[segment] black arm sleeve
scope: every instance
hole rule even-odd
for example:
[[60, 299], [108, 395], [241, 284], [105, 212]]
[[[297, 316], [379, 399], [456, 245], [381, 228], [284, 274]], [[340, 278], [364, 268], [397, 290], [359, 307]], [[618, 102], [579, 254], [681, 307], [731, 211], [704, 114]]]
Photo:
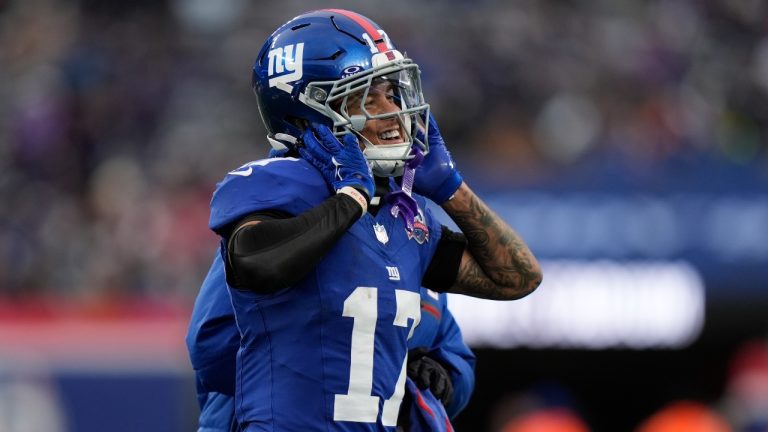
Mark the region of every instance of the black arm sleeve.
[[463, 234], [454, 232], [445, 226], [442, 226], [442, 234], [431, 262], [422, 280], [422, 286], [438, 292], [446, 292], [454, 283], [456, 279], [464, 250], [467, 244], [466, 238]]
[[[336, 194], [316, 207], [298, 216], [275, 220], [276, 213], [270, 212], [252, 215], [239, 222], [235, 227], [227, 243], [228, 258], [226, 268], [227, 281], [231, 287], [265, 293], [269, 293], [293, 285], [313, 269], [322, 258], [348, 229], [361, 216], [361, 207], [353, 198], [345, 194]], [[261, 220], [256, 224], [247, 224], [255, 220]]]

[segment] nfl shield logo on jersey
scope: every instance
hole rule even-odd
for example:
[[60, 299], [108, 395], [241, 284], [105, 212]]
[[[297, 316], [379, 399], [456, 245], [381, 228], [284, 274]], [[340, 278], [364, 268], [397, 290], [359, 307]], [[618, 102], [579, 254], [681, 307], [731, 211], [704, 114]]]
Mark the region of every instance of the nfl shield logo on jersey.
[[377, 222], [374, 226], [373, 224], [374, 231], [377, 239], [380, 243], [385, 244], [389, 241], [388, 234], [384, 226], [378, 223]]

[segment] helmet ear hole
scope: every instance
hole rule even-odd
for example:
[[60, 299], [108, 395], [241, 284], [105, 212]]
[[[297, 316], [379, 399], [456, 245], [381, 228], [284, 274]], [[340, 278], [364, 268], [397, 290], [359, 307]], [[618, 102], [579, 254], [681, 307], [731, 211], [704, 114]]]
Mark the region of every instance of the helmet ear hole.
[[303, 132], [304, 131], [309, 128], [309, 122], [305, 119], [293, 116], [288, 115], [285, 117], [285, 121], [298, 129]]

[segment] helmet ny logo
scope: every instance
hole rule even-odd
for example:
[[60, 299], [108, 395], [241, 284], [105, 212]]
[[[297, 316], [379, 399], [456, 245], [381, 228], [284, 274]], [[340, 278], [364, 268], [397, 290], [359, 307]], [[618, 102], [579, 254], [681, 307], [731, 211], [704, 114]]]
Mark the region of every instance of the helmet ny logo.
[[[303, 55], [304, 43], [297, 43], [275, 48], [269, 51], [268, 56], [269, 65], [268, 66], [269, 86], [278, 88], [291, 94], [293, 87], [288, 83], [296, 81], [302, 78], [303, 74]], [[286, 70], [291, 73], [285, 74]]]

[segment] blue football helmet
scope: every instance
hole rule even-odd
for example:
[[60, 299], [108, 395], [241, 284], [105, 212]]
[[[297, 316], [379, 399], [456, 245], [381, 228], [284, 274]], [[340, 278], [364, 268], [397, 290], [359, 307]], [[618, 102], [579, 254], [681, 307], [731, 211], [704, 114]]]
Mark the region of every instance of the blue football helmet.
[[[405, 162], [411, 158], [411, 146], [418, 146], [423, 153], [428, 153], [427, 137], [416, 139], [417, 130], [427, 131], [423, 122], [429, 113], [429, 105], [424, 101], [418, 65], [397, 50], [383, 30], [371, 20], [351, 11], [336, 9], [325, 9], [310, 12], [297, 16], [281, 26], [266, 41], [253, 65], [252, 84], [258, 99], [260, 114], [269, 134], [269, 142], [277, 149], [290, 147], [310, 123], [326, 124], [338, 136], [348, 133], [354, 133], [363, 145], [363, 152], [374, 174], [381, 176], [398, 176], [402, 174]], [[361, 134], [367, 120], [396, 118], [405, 133], [402, 142], [376, 146]], [[386, 83], [390, 97], [400, 110], [381, 114], [371, 113], [364, 107], [369, 92], [381, 83]], [[354, 111], [364, 113], [350, 115], [349, 107], [359, 103]]]

